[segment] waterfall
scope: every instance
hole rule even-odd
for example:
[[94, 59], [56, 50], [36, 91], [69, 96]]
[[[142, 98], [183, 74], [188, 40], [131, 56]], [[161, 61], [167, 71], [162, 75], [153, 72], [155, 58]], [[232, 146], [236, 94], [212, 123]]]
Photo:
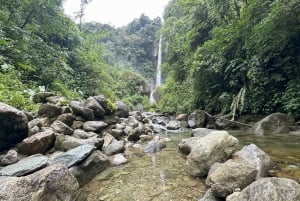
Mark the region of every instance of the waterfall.
[[162, 53], [162, 49], [161, 51], [162, 47], [161, 48], [162, 44], [162, 35], [161, 33], [159, 41], [158, 54], [157, 66], [156, 79], [156, 88], [160, 86], [161, 84], [161, 65]]
[[161, 68], [162, 52], [162, 33], [160, 36], [158, 50], [157, 68], [156, 71], [156, 80], [155, 87], [153, 87], [153, 88], [150, 95], [150, 103], [157, 103], [157, 100], [155, 99], [155, 95], [157, 87], [159, 87], [161, 84]]

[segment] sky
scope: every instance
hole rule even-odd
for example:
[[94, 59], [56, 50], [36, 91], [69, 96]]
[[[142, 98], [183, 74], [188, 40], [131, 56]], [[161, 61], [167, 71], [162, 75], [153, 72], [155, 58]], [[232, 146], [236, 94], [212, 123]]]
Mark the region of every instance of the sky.
[[[158, 16], [162, 18], [163, 11], [166, 5], [168, 4], [169, 0], [92, 0], [92, 2], [87, 6], [85, 11], [84, 22], [89, 22], [94, 21], [102, 23], [109, 24], [116, 27], [120, 27], [126, 25], [132, 21], [133, 19], [138, 18], [143, 14], [144, 14], [152, 19]], [[65, 0], [64, 6], [64, 10], [67, 15], [74, 19], [74, 12], [78, 11], [80, 6], [80, 0]]]

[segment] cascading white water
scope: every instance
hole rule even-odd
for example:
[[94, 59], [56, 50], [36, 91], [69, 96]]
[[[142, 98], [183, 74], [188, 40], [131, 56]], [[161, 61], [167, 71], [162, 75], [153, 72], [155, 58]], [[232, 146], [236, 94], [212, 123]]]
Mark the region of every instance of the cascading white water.
[[157, 102], [155, 98], [155, 94], [156, 90], [161, 84], [162, 81], [160, 80], [162, 79], [161, 76], [161, 68], [162, 52], [162, 33], [160, 36], [158, 50], [157, 68], [156, 71], [156, 81], [155, 86], [152, 90], [150, 96], [150, 103], [154, 103], [156, 104]]
[[156, 79], [156, 88], [160, 86], [161, 84], [161, 67], [162, 51], [162, 35], [161, 33], [159, 41], [158, 54], [157, 66]]

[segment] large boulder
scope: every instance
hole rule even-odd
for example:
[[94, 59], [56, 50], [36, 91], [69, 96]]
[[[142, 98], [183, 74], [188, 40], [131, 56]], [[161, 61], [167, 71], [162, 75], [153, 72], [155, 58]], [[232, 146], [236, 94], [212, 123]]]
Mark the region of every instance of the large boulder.
[[27, 126], [28, 121], [27, 117], [24, 112], [21, 111], [4, 103], [0, 102], [0, 151], [11, 147], [15, 144], [21, 141], [25, 138], [27, 137], [28, 133], [28, 124]]
[[230, 135], [225, 131], [213, 131], [208, 135], [197, 140], [190, 153], [187, 157], [186, 167], [189, 174], [195, 176], [199, 176], [201, 177], [206, 176], [210, 168], [214, 163], [219, 162], [224, 162], [231, 157], [232, 153], [236, 150], [239, 142], [236, 138]]
[[71, 101], [70, 104], [70, 106], [72, 110], [75, 115], [80, 116], [89, 121], [91, 121], [95, 120], [95, 118], [94, 111], [92, 109], [85, 107], [83, 107], [80, 101]]
[[56, 105], [47, 103], [45, 104], [40, 105], [38, 112], [38, 114], [42, 117], [47, 117], [51, 118], [56, 117], [62, 114], [62, 108]]
[[36, 154], [29, 157], [25, 158], [14, 164], [6, 166], [0, 170], [0, 176], [22, 176], [31, 173], [44, 167], [48, 164], [48, 159], [47, 157], [40, 154]]
[[180, 121], [176, 120], [171, 120], [173, 121], [169, 121], [169, 123], [167, 125], [167, 129], [170, 130], [176, 130], [180, 129], [181, 123], [180, 125]]
[[96, 132], [100, 131], [106, 127], [108, 126], [108, 124], [102, 121], [88, 121], [84, 123], [83, 126], [83, 130], [89, 132]]
[[60, 115], [57, 119], [57, 120], [62, 122], [68, 126], [71, 127], [75, 119], [75, 116], [71, 113], [67, 113]]
[[108, 134], [107, 133], [104, 137], [104, 143], [102, 149], [103, 153], [109, 156], [119, 153], [123, 152], [125, 150], [125, 146], [124, 141], [120, 140], [121, 141], [116, 140], [112, 135]]
[[55, 96], [55, 93], [51, 92], [41, 92], [34, 94], [32, 98], [33, 102], [36, 103], [45, 103], [47, 102], [47, 98], [51, 96]]
[[90, 109], [93, 110], [94, 114], [95, 117], [100, 118], [104, 116], [106, 112], [105, 110], [97, 100], [93, 97], [91, 97], [87, 98], [84, 102], [83, 100], [82, 106]]
[[69, 135], [73, 134], [73, 129], [69, 127], [69, 126], [62, 122], [58, 120], [54, 121], [51, 125], [51, 129], [52, 128], [59, 133], [67, 135]]
[[56, 138], [55, 133], [51, 130], [47, 130], [43, 132], [40, 132], [29, 137], [24, 139], [21, 143], [18, 144], [18, 152], [22, 154], [29, 155], [40, 153], [42, 154], [44, 153], [54, 145], [55, 139]]
[[257, 179], [262, 177], [266, 177], [271, 166], [272, 161], [268, 155], [254, 144], [250, 144], [250, 145], [245, 146], [239, 151], [233, 154], [234, 159], [235, 158], [239, 158], [246, 161], [257, 169], [258, 172], [256, 178], [257, 176]]
[[206, 118], [205, 111], [199, 110], [197, 110], [195, 111], [188, 116], [188, 125], [190, 128], [194, 128], [203, 127], [205, 126]]
[[82, 145], [78, 147], [77, 147], [66, 152], [61, 155], [58, 156], [51, 160], [50, 159], [50, 164], [61, 164], [69, 168], [81, 162], [88, 157], [91, 153], [93, 151], [97, 148], [96, 147], [92, 145]]
[[5, 166], [13, 164], [17, 162], [18, 160], [18, 153], [14, 150], [9, 150], [2, 158], [1, 156], [0, 165], [1, 167], [2, 165]]
[[300, 184], [299, 184], [293, 180], [285, 178], [280, 178], [273, 177], [269, 178], [263, 178], [256, 181], [251, 184], [240, 192], [239, 195], [231, 197], [230, 199], [226, 199], [226, 201], [274, 201], [299, 201], [300, 199]]
[[200, 199], [198, 200], [201, 201], [221, 201], [223, 200], [219, 198], [214, 195], [212, 190], [210, 189], [208, 189], [204, 196]]
[[70, 168], [70, 172], [76, 177], [80, 186], [80, 187], [86, 184], [87, 183], [94, 177], [105, 169], [109, 165], [109, 161], [107, 156], [102, 153], [101, 151], [97, 150], [96, 150], [92, 152], [90, 156], [77, 166], [74, 166]]
[[60, 200], [69, 201], [74, 201], [78, 192], [79, 186], [77, 181], [70, 173], [67, 168], [60, 165], [54, 165], [45, 168], [39, 171], [27, 176], [21, 177], [9, 177], [0, 179], [0, 199], [4, 201], [44, 201], [49, 200], [56, 201]]
[[185, 155], [189, 155], [192, 149], [195, 145], [197, 140], [202, 137], [189, 137], [191, 138], [183, 139], [182, 139], [180, 143], [179, 142], [178, 147], [181, 153]]
[[101, 94], [102, 95], [98, 95], [93, 97], [102, 107], [105, 111], [106, 113], [110, 113], [111, 111], [111, 109], [109, 107], [108, 101], [105, 96]]
[[56, 150], [67, 151], [69, 150], [86, 144], [93, 145], [98, 148], [100, 148], [103, 144], [103, 139], [96, 136], [91, 137], [84, 139], [80, 139], [72, 136], [64, 135], [58, 135], [56, 138], [55, 144], [55, 148]]
[[241, 189], [245, 188], [248, 185], [255, 180], [257, 172], [257, 170], [252, 166], [250, 164], [243, 160], [231, 160], [231, 159], [218, 166], [215, 171], [212, 172], [207, 179], [207, 183], [211, 188], [213, 192], [217, 197], [221, 197], [225, 198], [228, 195], [232, 193], [236, 188]]
[[115, 114], [119, 117], [123, 118], [127, 118], [129, 115], [129, 109], [128, 107], [124, 102], [120, 101], [116, 101], [115, 106], [116, 104], [116, 109]]
[[294, 125], [295, 121], [294, 119], [284, 114], [280, 113], [274, 113], [264, 118], [258, 122], [254, 124], [254, 125], [251, 130], [252, 132], [253, 133], [257, 135], [270, 134], [287, 133], [290, 131], [289, 127], [293, 125]]

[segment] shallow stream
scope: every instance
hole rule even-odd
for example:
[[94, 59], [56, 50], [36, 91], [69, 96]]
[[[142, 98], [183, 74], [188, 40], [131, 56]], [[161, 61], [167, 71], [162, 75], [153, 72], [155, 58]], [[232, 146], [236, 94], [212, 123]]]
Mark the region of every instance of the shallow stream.
[[[139, 151], [133, 150], [129, 150], [129, 163], [118, 167], [110, 167], [98, 175], [88, 184], [83, 187], [77, 201], [170, 201], [196, 201], [204, 195], [206, 188], [204, 179], [189, 177], [185, 170], [184, 166], [186, 159], [182, 156], [178, 150], [177, 145], [182, 139], [190, 136], [190, 132], [181, 132], [177, 133], [167, 132], [162, 134], [162, 137], [166, 137], [171, 139], [166, 148], [157, 153], [149, 154], [145, 154]], [[256, 136], [239, 131], [229, 132], [239, 139], [241, 146], [254, 143], [270, 155], [273, 161], [275, 161], [278, 165], [274, 171], [274, 175], [296, 179], [300, 177], [300, 136], [290, 135]]]

